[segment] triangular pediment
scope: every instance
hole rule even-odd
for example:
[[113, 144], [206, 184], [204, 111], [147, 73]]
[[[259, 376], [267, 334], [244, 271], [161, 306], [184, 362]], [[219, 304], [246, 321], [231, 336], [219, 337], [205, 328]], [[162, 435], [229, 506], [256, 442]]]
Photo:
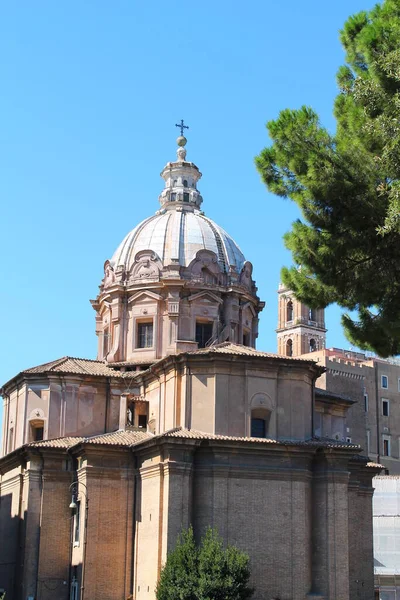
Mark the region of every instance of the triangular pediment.
[[207, 301], [209, 302], [221, 304], [223, 303], [222, 299], [216, 295], [209, 291], [203, 291], [195, 294], [189, 297], [189, 301], [191, 302], [197, 300]]
[[256, 312], [254, 307], [252, 303], [251, 302], [247, 302], [247, 303], [243, 305], [242, 309], [243, 311], [248, 308], [250, 310], [254, 317], [256, 316]]
[[151, 301], [158, 301], [163, 300], [161, 296], [155, 293], [148, 290], [140, 290], [129, 298], [128, 303], [136, 302]]

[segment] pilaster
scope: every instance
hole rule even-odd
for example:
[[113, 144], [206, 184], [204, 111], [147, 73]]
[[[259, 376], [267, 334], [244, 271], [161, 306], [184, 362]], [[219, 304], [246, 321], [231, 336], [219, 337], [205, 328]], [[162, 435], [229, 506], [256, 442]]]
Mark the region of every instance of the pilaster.
[[347, 464], [349, 457], [341, 457], [334, 453], [328, 453], [320, 451], [315, 459], [313, 467], [312, 500], [312, 587], [311, 592], [327, 600], [349, 600], [349, 568], [348, 509], [348, 485], [349, 473]]

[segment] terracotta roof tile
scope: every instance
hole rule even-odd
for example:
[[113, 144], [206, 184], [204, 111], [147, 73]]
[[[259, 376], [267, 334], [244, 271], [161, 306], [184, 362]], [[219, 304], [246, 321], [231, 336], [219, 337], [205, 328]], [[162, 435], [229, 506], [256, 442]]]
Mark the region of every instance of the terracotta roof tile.
[[82, 439], [82, 443], [121, 446], [132, 446], [149, 439], [153, 438], [154, 436], [144, 430], [143, 431], [131, 430], [120, 430], [118, 431]]
[[27, 444], [28, 447], [49, 448], [55, 448], [66, 449], [71, 447], [82, 441], [84, 438], [75, 436], [77, 437], [63, 437], [52, 439], [38, 441]]
[[95, 360], [70, 357], [64, 357], [54, 361], [42, 364], [22, 371], [22, 374], [34, 374], [57, 373], [65, 373], [89, 375], [99, 376], [120, 377], [125, 378], [134, 376], [136, 374], [131, 372], [123, 373], [112, 368], [103, 362]]
[[348, 396], [344, 395], [334, 392], [320, 388], [316, 387], [315, 390], [316, 396], [323, 397], [325, 397], [333, 399], [337, 399], [343, 401], [347, 403], [353, 403], [357, 402], [353, 400]]
[[47, 448], [53, 448], [68, 449], [80, 443], [85, 444], [119, 446], [125, 446], [129, 447], [153, 437], [153, 435], [144, 431], [131, 430], [127, 431], [120, 430], [113, 432], [93, 436], [83, 437], [65, 437], [39, 441], [27, 444], [28, 447]]
[[320, 439], [314, 438], [306, 441], [290, 440], [279, 440], [267, 438], [263, 438], [241, 437], [207, 433], [191, 429], [176, 428], [168, 431], [154, 438], [162, 437], [198, 439], [216, 440], [242, 442], [246, 442], [266, 444], [285, 445], [316, 447], [341, 448], [357, 450], [361, 450], [360, 445], [328, 439]]
[[[361, 450], [359, 445], [327, 439], [313, 439], [304, 441], [288, 440], [279, 440], [267, 438], [258, 438], [213, 434], [191, 429], [175, 428], [155, 436], [145, 431], [135, 430], [120, 430], [104, 434], [86, 437], [69, 437], [33, 442], [27, 445], [28, 447], [45, 448], [54, 448], [67, 449], [79, 444], [106, 445], [120, 447], [132, 447], [147, 441], [168, 438], [219, 441], [251, 443], [256, 444], [264, 444], [284, 446], [302, 446], [315, 448], [320, 447], [344, 449]], [[369, 466], [374, 467], [381, 466], [374, 463], [368, 463]]]
[[316, 362], [311, 359], [306, 359], [295, 357], [289, 357], [273, 353], [259, 351], [253, 348], [229, 342], [225, 342], [212, 346], [189, 352], [186, 354], [202, 355], [223, 354], [254, 357], [265, 358], [284, 359], [289, 361], [304, 362], [309, 363]]

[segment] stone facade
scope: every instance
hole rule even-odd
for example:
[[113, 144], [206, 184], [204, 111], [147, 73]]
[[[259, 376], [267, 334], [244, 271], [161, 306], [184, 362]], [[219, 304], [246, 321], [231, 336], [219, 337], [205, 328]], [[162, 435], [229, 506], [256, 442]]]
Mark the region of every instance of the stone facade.
[[[226, 542], [233, 543], [250, 553], [255, 599], [278, 597], [303, 600], [313, 594], [328, 600], [350, 600], [354, 580], [362, 576], [370, 600], [373, 596], [371, 512], [372, 478], [379, 469], [367, 466], [367, 458], [357, 457], [359, 446], [328, 439], [332, 422], [344, 432], [347, 406], [342, 399], [313, 391], [315, 382], [323, 370], [312, 361], [284, 358], [227, 343], [207, 349], [166, 357], [147, 370], [121, 373], [120, 389], [128, 378], [136, 393], [122, 393], [110, 402], [119, 407], [119, 431], [111, 419], [105, 434], [103, 420], [98, 435], [72, 435], [27, 443], [5, 455], [1, 462], [1, 528], [16, 544], [0, 553], [0, 582], [12, 600], [21, 600], [31, 596], [44, 600], [55, 597], [67, 600], [74, 585], [81, 598], [123, 600], [132, 592], [135, 598], [153, 598], [159, 572], [182, 527], [192, 524], [198, 540], [209, 525], [216, 527]], [[127, 424], [130, 403], [146, 404], [148, 429]], [[313, 438], [313, 414], [324, 412], [325, 437], [323, 441]], [[251, 438], [253, 419], [265, 421], [264, 437]], [[76, 509], [70, 512], [71, 486]]]
[[[182, 528], [192, 524], [198, 541], [208, 526], [217, 528], [225, 543], [233, 543], [250, 554], [254, 600], [277, 598], [284, 600], [349, 600], [356, 596], [355, 581], [364, 581], [364, 600], [373, 600], [372, 529], [372, 477], [381, 469], [361, 454], [361, 446], [345, 441], [347, 414], [356, 404], [346, 396], [315, 385], [330, 373], [328, 368], [311, 358], [295, 358], [293, 354], [308, 349], [300, 344], [286, 357], [255, 350], [259, 314], [264, 305], [258, 297], [251, 266], [231, 237], [199, 210], [202, 198], [196, 186], [201, 175], [195, 164], [186, 161], [185, 139], [181, 136], [176, 161], [168, 164], [161, 173], [166, 185], [160, 196], [161, 210], [132, 230], [105, 266], [99, 295], [92, 303], [96, 313], [96, 331], [99, 340], [97, 361], [66, 357], [19, 373], [2, 388], [5, 412], [0, 473], [0, 536], [9, 543], [0, 545], [0, 587], [6, 590], [7, 600], [127, 600], [153, 600], [160, 571]], [[324, 347], [323, 311], [315, 315], [294, 307], [292, 335], [302, 335], [310, 348], [312, 338]], [[287, 317], [287, 304], [282, 294], [281, 320]]]

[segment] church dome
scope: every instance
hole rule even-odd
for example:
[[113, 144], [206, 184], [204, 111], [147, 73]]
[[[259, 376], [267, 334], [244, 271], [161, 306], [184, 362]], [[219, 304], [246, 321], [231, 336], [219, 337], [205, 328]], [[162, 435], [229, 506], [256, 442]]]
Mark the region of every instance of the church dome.
[[245, 263], [245, 257], [236, 243], [224, 230], [205, 215], [199, 208], [203, 200], [196, 185], [202, 176], [197, 166], [193, 163], [186, 160], [186, 139], [182, 134], [177, 140], [177, 161], [167, 163], [161, 174], [165, 182], [165, 187], [159, 197], [161, 208], [156, 214], [148, 218], [134, 228], [124, 239], [109, 262], [114, 271], [121, 270], [129, 272], [139, 251], [147, 250], [153, 252], [163, 267], [174, 264], [184, 268], [188, 267], [199, 251], [204, 250], [215, 253], [220, 268], [223, 273], [235, 272], [239, 275]]
[[130, 270], [135, 260], [137, 253], [142, 250], [150, 250], [155, 253], [163, 265], [179, 262], [181, 267], [188, 267], [199, 250], [208, 250], [214, 252], [218, 258], [218, 262], [222, 272], [228, 272], [231, 266], [236, 267], [236, 272], [240, 273], [245, 261], [245, 257], [236, 243], [223, 229], [210, 219], [202, 214], [199, 210], [175, 206], [175, 210], [167, 210], [148, 218], [134, 228], [124, 239], [114, 254], [110, 262], [114, 270], [123, 266], [126, 272]]

